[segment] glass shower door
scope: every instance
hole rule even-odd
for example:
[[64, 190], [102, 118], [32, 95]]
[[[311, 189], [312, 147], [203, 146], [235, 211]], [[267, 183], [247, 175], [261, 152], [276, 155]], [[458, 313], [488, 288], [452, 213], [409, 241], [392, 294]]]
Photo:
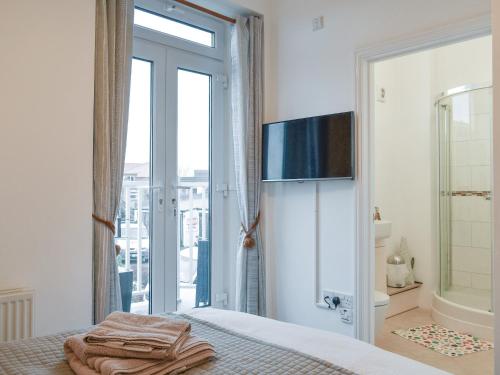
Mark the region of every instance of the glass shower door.
[[481, 310], [492, 311], [492, 246], [491, 227], [492, 223], [491, 208], [491, 140], [492, 118], [491, 87], [471, 87], [453, 90], [438, 101], [439, 145], [439, 213], [440, 265], [440, 293], [442, 297], [458, 304]]

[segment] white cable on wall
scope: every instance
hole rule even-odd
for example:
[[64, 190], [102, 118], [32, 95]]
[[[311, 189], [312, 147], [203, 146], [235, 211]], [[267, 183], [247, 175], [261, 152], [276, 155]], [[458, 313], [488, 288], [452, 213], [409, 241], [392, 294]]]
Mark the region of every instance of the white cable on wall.
[[314, 273], [315, 281], [314, 285], [315, 289], [314, 296], [314, 303], [320, 307], [324, 307], [320, 299], [321, 298], [319, 289], [320, 281], [320, 263], [319, 240], [319, 185], [317, 181], [315, 183], [313, 198], [314, 220], [313, 218], [314, 232], [314, 238], [313, 242], [314, 250]]

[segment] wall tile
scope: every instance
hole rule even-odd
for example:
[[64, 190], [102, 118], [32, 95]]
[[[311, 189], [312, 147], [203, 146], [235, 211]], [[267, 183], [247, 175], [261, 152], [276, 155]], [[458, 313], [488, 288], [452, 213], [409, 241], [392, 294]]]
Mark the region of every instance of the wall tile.
[[469, 128], [469, 136], [471, 140], [487, 140], [491, 139], [491, 118], [490, 114], [477, 114], [472, 116], [472, 121]]
[[490, 181], [491, 171], [490, 166], [471, 166], [471, 189], [477, 191], [491, 191], [491, 179]]
[[471, 246], [471, 223], [469, 222], [456, 221], [452, 221], [451, 229], [452, 235], [452, 246]]
[[472, 284], [471, 279], [471, 273], [456, 270], [452, 270], [452, 285], [466, 287], [471, 287]]
[[477, 196], [452, 196], [451, 201], [451, 217], [453, 221], [483, 222], [487, 223], [491, 222], [491, 200], [488, 200], [481, 196]]
[[489, 249], [491, 248], [491, 223], [482, 223], [472, 222], [471, 225], [471, 243], [472, 247], [484, 248]]
[[473, 274], [469, 274], [471, 280], [471, 284], [472, 288], [486, 290], [491, 290], [491, 275], [481, 274], [477, 274], [471, 273]]
[[456, 191], [459, 190], [471, 190], [471, 167], [465, 166], [454, 166], [452, 168], [451, 185], [451, 189]]
[[464, 196], [452, 196], [451, 201], [451, 216], [452, 220], [457, 221], [471, 221], [471, 198], [474, 197]]
[[476, 273], [481, 274], [491, 274], [491, 251], [488, 249], [465, 247], [455, 246], [452, 249], [451, 259], [452, 257], [452, 270]]
[[453, 121], [453, 124], [451, 130], [451, 137], [452, 141], [466, 141], [470, 140], [471, 136], [471, 125], [469, 122], [461, 121]]
[[469, 220], [477, 222], [491, 222], [491, 206], [492, 200], [487, 200], [483, 197], [473, 196], [475, 197], [464, 197], [466, 198], [470, 198], [470, 206], [469, 208], [470, 216]]
[[451, 166], [470, 166], [470, 160], [471, 146], [469, 141], [459, 141], [461, 142], [456, 141], [451, 143]]
[[[490, 165], [491, 163], [490, 141], [484, 140], [477, 141], [470, 141], [469, 158], [469, 165]], [[460, 161], [462, 158], [460, 156]]]
[[470, 272], [469, 262], [470, 258], [470, 254], [472, 254], [472, 248], [469, 247], [453, 246], [451, 250], [451, 256], [452, 270], [455, 271]]

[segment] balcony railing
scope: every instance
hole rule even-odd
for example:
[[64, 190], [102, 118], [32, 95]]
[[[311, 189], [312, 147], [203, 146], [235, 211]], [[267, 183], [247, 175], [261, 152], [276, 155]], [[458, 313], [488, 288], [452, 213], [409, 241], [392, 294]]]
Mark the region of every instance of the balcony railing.
[[[117, 229], [116, 242], [122, 249], [118, 259], [120, 271], [133, 271], [133, 288], [132, 311], [136, 310], [133, 305], [147, 302], [149, 297], [150, 247], [150, 198], [151, 188], [142, 181], [123, 181], [120, 211], [116, 225]], [[197, 273], [198, 240], [208, 240], [209, 228], [209, 202], [208, 183], [197, 181], [191, 185], [184, 182], [178, 188], [178, 250], [179, 254], [178, 259], [178, 294], [181, 305], [190, 304], [193, 308], [193, 288]], [[182, 288], [186, 289], [184, 294]]]
[[150, 248], [149, 225], [150, 219], [149, 208], [150, 186], [145, 186], [143, 181], [124, 181], [122, 189], [121, 204], [116, 226], [117, 228], [116, 241], [123, 250], [118, 258], [118, 263], [121, 270], [133, 271], [134, 275], [133, 280], [133, 302], [144, 300], [148, 291], [149, 275], [149, 262]]

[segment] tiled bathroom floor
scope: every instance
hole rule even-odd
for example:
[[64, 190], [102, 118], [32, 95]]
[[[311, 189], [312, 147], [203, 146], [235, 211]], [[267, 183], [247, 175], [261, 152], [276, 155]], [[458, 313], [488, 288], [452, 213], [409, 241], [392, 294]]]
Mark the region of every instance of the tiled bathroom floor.
[[376, 345], [384, 349], [404, 356], [433, 366], [457, 375], [486, 375], [493, 374], [494, 356], [493, 350], [471, 354], [456, 358], [452, 358], [438, 353], [391, 333], [395, 329], [405, 329], [426, 324], [433, 323], [430, 313], [430, 311], [418, 308], [402, 314], [397, 315], [386, 320], [384, 326], [383, 331], [376, 339]]

